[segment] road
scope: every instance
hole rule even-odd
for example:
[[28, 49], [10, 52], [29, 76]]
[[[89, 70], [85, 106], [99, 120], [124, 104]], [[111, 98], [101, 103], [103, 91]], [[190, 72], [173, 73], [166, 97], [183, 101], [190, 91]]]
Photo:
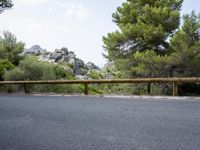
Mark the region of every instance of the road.
[[0, 150], [200, 150], [200, 101], [189, 99], [184, 100], [178, 99], [170, 100], [172, 99], [136, 98], [96, 97], [74, 96], [16, 96], [0, 95]]

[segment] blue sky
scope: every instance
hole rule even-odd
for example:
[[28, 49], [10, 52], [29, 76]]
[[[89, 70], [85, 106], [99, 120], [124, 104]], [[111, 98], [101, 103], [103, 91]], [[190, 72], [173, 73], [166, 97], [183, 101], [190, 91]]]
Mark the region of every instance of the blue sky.
[[[26, 43], [26, 47], [29, 47], [35, 44], [39, 44], [44, 48], [50, 51], [52, 51], [57, 48], [66, 47], [70, 50], [75, 52], [77, 56], [82, 59], [86, 62], [91, 61], [98, 65], [103, 66], [107, 61], [101, 56], [104, 51], [102, 47], [102, 36], [106, 35], [109, 32], [115, 31], [117, 27], [115, 25], [112, 21], [111, 15], [115, 11], [117, 6], [120, 6], [123, 0], [55, 0], [13, 0], [14, 4], [15, 4], [12, 10], [6, 11], [0, 15], [0, 34], [5, 30], [9, 30], [17, 36], [18, 40]], [[200, 3], [196, 0], [185, 0], [182, 9], [182, 13], [189, 13], [193, 10], [199, 13], [200, 11]]]

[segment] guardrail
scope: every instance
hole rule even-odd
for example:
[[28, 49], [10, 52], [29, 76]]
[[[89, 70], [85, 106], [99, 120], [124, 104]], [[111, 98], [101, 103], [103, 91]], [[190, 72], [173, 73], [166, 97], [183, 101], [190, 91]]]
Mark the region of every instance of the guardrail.
[[7, 85], [16, 84], [20, 84], [24, 85], [24, 89], [25, 93], [28, 93], [27, 85], [34, 84], [83, 84], [84, 86], [84, 94], [87, 95], [88, 95], [88, 84], [103, 84], [126, 83], [173, 83], [173, 96], [177, 96], [178, 94], [178, 84], [181, 83], [196, 83], [200, 82], [200, 77], [195, 77], [197, 78], [144, 78], [126, 79], [115, 79], [107, 80], [109, 79], [103, 80], [56, 80], [38, 81], [0, 81], [0, 85]]

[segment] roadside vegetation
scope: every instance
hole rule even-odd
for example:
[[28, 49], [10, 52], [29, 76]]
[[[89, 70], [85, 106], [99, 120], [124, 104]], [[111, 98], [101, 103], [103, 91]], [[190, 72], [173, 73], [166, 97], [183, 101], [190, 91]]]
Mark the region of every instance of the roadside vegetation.
[[[137, 78], [142, 77], [146, 78], [153, 77], [200, 77], [200, 15], [193, 11], [189, 14], [180, 15], [180, 11], [182, 6], [183, 0], [159, 0], [155, 1], [149, 0], [127, 0], [113, 13], [112, 20], [119, 27], [116, 31], [109, 33], [103, 37], [104, 57], [110, 62], [100, 71], [90, 70], [87, 74], [88, 79], [112, 79]], [[17, 37], [8, 31], [4, 31], [3, 35], [0, 36], [0, 81], [7, 81], [32, 80], [76, 80], [75, 75], [65, 67], [69, 68], [70, 64], [62, 63], [55, 64], [39, 60], [37, 56], [23, 56], [22, 53], [25, 49], [25, 43], [17, 41]], [[89, 94], [140, 94], [167, 95], [172, 93], [172, 84], [134, 84], [99, 85], [89, 85]], [[82, 93], [84, 86], [74, 85], [35, 85], [27, 87], [30, 92], [45, 92], [68, 93]], [[181, 84], [179, 87], [180, 95], [188, 95], [186, 94], [200, 95], [200, 84]], [[0, 86], [0, 92], [15, 92], [22, 91], [24, 87], [18, 86]], [[2, 13], [7, 9], [12, 8], [13, 4], [11, 0], [0, 0], [0, 13]]]

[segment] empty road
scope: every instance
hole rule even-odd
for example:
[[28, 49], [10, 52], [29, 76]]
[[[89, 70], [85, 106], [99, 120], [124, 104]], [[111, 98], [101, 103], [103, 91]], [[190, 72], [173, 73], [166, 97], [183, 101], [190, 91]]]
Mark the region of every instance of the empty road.
[[127, 98], [123, 97], [119, 98], [113, 97], [96, 97], [74, 96], [19, 96], [0, 95], [0, 150], [200, 150], [200, 101], [189, 98], [185, 100], [181, 99], [150, 98], [141, 98], [133, 97]]

